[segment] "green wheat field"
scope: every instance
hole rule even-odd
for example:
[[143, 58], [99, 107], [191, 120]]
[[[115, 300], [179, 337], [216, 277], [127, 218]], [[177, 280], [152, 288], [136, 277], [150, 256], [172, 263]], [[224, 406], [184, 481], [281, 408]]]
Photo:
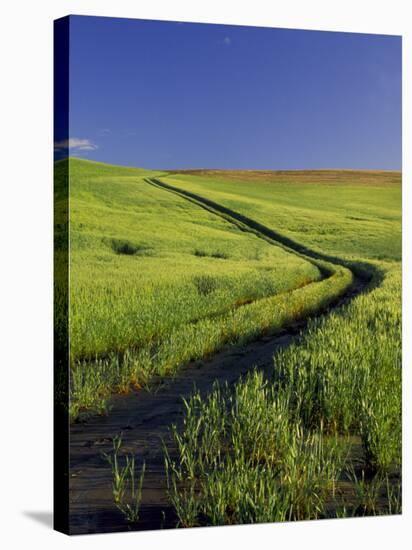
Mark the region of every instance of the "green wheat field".
[[[181, 368], [196, 360], [211, 357], [230, 345], [242, 346], [263, 336], [274, 336], [308, 319], [298, 339], [274, 355], [270, 377], [254, 369], [231, 387], [218, 381], [207, 398], [196, 392], [185, 402], [183, 427], [169, 426], [175, 452], [164, 451], [169, 499], [180, 526], [215, 525], [401, 513], [401, 172], [361, 171], [155, 171], [122, 167], [72, 158], [69, 162], [70, 292], [69, 296], [70, 390], [69, 414], [72, 422], [91, 415], [109, 415], [112, 395], [148, 388], [156, 381], [175, 376]], [[113, 499], [128, 521], [138, 521], [139, 490], [134, 490], [136, 476], [143, 482], [144, 470], [136, 472], [132, 458], [122, 468], [117, 458], [122, 441], [116, 440], [108, 460], [113, 470]], [[59, 185], [64, 185], [67, 161], [56, 162], [56, 208], [64, 198]]]

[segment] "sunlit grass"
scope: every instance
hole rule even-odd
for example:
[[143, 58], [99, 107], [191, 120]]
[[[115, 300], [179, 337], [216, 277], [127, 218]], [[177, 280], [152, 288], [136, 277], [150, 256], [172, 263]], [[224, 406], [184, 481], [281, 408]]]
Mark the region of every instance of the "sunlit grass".
[[[244, 344], [263, 334], [273, 334], [289, 324], [313, 316], [300, 339], [274, 356], [273, 371], [267, 380], [256, 371], [231, 388], [217, 385], [206, 399], [196, 393], [186, 402], [183, 428], [172, 427], [172, 449], [165, 450], [169, 497], [182, 526], [231, 524], [394, 513], [401, 512], [401, 307], [400, 174], [394, 173], [327, 172], [286, 174], [231, 173], [167, 174], [71, 160], [71, 270], [70, 307], [71, 385], [70, 414], [73, 419], [82, 411], [109, 413], [111, 392], [127, 392], [132, 384], [139, 388], [156, 376], [169, 376], [191, 361], [208, 357], [226, 345]], [[366, 284], [362, 294], [324, 316], [318, 316], [354, 285], [354, 274]], [[146, 183], [145, 178], [156, 178], [176, 189], [162, 189]], [[362, 457], [352, 458], [353, 437], [362, 444]], [[112, 456], [115, 477], [131, 471], [116, 466]], [[134, 486], [135, 510], [138, 517], [139, 486]], [[349, 498], [340, 487], [349, 480]], [[204, 197], [208, 203], [197, 202], [192, 196]], [[213, 202], [221, 206], [220, 210], [206, 207]], [[264, 239], [257, 236], [264, 227]], [[178, 189], [191, 193], [185, 197]]]
[[[348, 304], [322, 317], [310, 321], [300, 340], [275, 355], [272, 375], [265, 383], [260, 373], [249, 375], [231, 389], [217, 385], [211, 396], [201, 399], [198, 393], [187, 402], [183, 428], [171, 427], [174, 455], [166, 454], [170, 498], [182, 525], [217, 525], [234, 523], [401, 513], [401, 284], [400, 253], [400, 180], [398, 174], [376, 174], [365, 183], [358, 172], [329, 179], [321, 173], [322, 182], [318, 184], [315, 176], [307, 183], [304, 176], [270, 175], [264, 178], [241, 174], [206, 174], [172, 175], [162, 180], [253, 218], [288, 237], [349, 265], [361, 277], [369, 272], [373, 276], [367, 289]], [[363, 456], [353, 459], [350, 447], [354, 436], [362, 442]], [[345, 480], [351, 485], [347, 493], [340, 487]]]
[[112, 491], [114, 503], [124, 516], [127, 522], [132, 523], [137, 523], [139, 519], [140, 508], [142, 496], [142, 489], [145, 473], [145, 464], [144, 462], [137, 477], [135, 458], [133, 455], [126, 454], [123, 458], [120, 454], [122, 442], [121, 436], [116, 436], [113, 440], [113, 448], [111, 453], [106, 453], [103, 455], [111, 467], [112, 475]]
[[[70, 331], [71, 383], [70, 413], [74, 418], [81, 409], [91, 409], [101, 413], [107, 411], [107, 401], [113, 391], [126, 391], [131, 384], [143, 385], [154, 375], [169, 375], [186, 362], [212, 354], [226, 344], [246, 342], [263, 333], [274, 332], [286, 324], [298, 320], [324, 306], [341, 294], [352, 283], [351, 274], [343, 268], [320, 262], [294, 253], [227, 219], [218, 216], [183, 198], [153, 187], [144, 181], [147, 176], [160, 174], [140, 170], [126, 169], [76, 160], [70, 160]], [[321, 282], [327, 271], [330, 278]]]
[[[174, 461], [167, 455], [170, 497], [182, 525], [248, 523], [258, 521], [276, 521], [330, 517], [326, 504], [334, 511], [340, 510], [340, 515], [361, 514], [397, 513], [401, 507], [399, 483], [389, 484], [388, 475], [400, 476], [401, 456], [401, 406], [400, 271], [395, 267], [389, 268], [382, 285], [369, 293], [357, 297], [351, 303], [326, 317], [311, 321], [301, 340], [275, 355], [273, 374], [265, 384], [262, 374], [256, 373], [235, 385], [234, 390], [217, 386], [210, 397], [203, 399], [197, 394], [187, 402], [183, 429], [172, 428], [172, 434], [177, 453]], [[339, 478], [352, 466], [345, 461], [349, 450], [349, 436], [360, 435], [364, 450], [364, 467], [375, 474], [371, 481], [352, 474], [356, 493], [344, 510], [339, 506], [340, 498], [335, 491]]]

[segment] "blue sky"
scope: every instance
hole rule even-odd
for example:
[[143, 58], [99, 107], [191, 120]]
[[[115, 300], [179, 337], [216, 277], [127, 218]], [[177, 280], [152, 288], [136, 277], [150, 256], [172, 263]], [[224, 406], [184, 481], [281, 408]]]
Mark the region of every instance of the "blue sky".
[[401, 169], [401, 37], [390, 36], [262, 28], [90, 17], [72, 16], [70, 22], [70, 154], [109, 163], [154, 168], [306, 169], [323, 168]]

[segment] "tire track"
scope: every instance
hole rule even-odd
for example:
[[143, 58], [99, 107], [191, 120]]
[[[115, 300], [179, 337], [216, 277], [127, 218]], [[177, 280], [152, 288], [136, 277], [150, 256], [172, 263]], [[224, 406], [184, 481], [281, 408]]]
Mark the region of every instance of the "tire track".
[[[167, 528], [173, 528], [176, 522], [175, 513], [168, 502], [163, 460], [162, 441], [168, 442], [168, 428], [171, 423], [180, 424], [183, 413], [182, 397], [189, 397], [195, 386], [203, 396], [209, 393], [215, 380], [232, 384], [254, 367], [269, 372], [272, 367], [274, 353], [297, 339], [308, 319], [274, 336], [263, 337], [246, 345], [225, 348], [209, 359], [196, 361], [181, 369], [177, 375], [167, 380], [155, 380], [150, 388], [131, 392], [127, 395], [114, 395], [110, 415], [90, 417], [86, 423], [72, 424], [70, 431], [70, 533], [74, 534]], [[135, 454], [138, 468], [145, 460], [146, 473], [143, 489], [140, 521], [136, 526], [129, 526], [114, 505], [111, 489], [111, 471], [101, 452], [111, 452], [113, 437], [122, 433], [122, 451]], [[235, 224], [244, 231], [251, 231], [260, 237], [303, 257], [322, 267], [325, 277], [333, 277], [337, 269], [349, 269], [349, 263], [339, 260], [331, 263], [331, 257], [308, 249], [246, 217], [209, 200], [151, 178], [147, 183], [179, 195]], [[373, 276], [373, 286], [379, 283], [379, 274], [371, 272], [369, 264], [352, 264], [357, 273], [354, 284], [336, 302], [333, 309], [352, 298], [366, 288], [368, 282]], [[327, 310], [316, 314], [327, 314]]]
[[[314, 250], [293, 240], [270, 228], [242, 214], [202, 196], [169, 184], [157, 178], [145, 178], [144, 181], [151, 185], [165, 190], [180, 196], [235, 225], [241, 230], [250, 232], [263, 239], [303, 258], [308, 261], [312, 261], [319, 267], [318, 261], [329, 263], [335, 266], [342, 266], [352, 271], [358, 276], [365, 278], [372, 278], [371, 269], [374, 267], [365, 262], [352, 262]], [[329, 269], [325, 275], [330, 274]]]

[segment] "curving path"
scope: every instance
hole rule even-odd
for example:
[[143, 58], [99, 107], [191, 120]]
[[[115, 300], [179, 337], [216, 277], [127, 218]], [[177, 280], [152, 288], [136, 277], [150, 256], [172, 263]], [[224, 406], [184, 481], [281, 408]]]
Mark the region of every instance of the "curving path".
[[[186, 366], [173, 378], [153, 381], [150, 387], [139, 391], [132, 391], [127, 395], [114, 395], [110, 415], [90, 417], [86, 422], [73, 424], [70, 429], [70, 533], [75, 534], [165, 528], [175, 527], [176, 519], [167, 499], [162, 446], [162, 441], [168, 442], [168, 427], [173, 423], [179, 425], [183, 414], [182, 397], [188, 397], [193, 391], [194, 385], [204, 396], [210, 391], [215, 380], [232, 384], [251, 369], [256, 367], [268, 373], [273, 365], [273, 354], [297, 337], [307, 321], [289, 327], [277, 335], [264, 337], [245, 346], [232, 346], [222, 350], [209, 360], [197, 361]], [[122, 433], [122, 450], [135, 454], [138, 466], [145, 460], [146, 466], [140, 520], [136, 526], [130, 527], [113, 503], [111, 488], [111, 470], [101, 453], [111, 451], [113, 437]], [[282, 246], [313, 261], [319, 266], [318, 261], [330, 262], [336, 259], [312, 251], [280, 235], [256, 222], [207, 199], [173, 187], [157, 179], [149, 179], [147, 183], [177, 194], [236, 224], [243, 230], [251, 231], [274, 244]], [[349, 300], [365, 288], [368, 282], [357, 276], [354, 285], [333, 305], [336, 307]], [[324, 276], [331, 276], [331, 270], [323, 265]]]

